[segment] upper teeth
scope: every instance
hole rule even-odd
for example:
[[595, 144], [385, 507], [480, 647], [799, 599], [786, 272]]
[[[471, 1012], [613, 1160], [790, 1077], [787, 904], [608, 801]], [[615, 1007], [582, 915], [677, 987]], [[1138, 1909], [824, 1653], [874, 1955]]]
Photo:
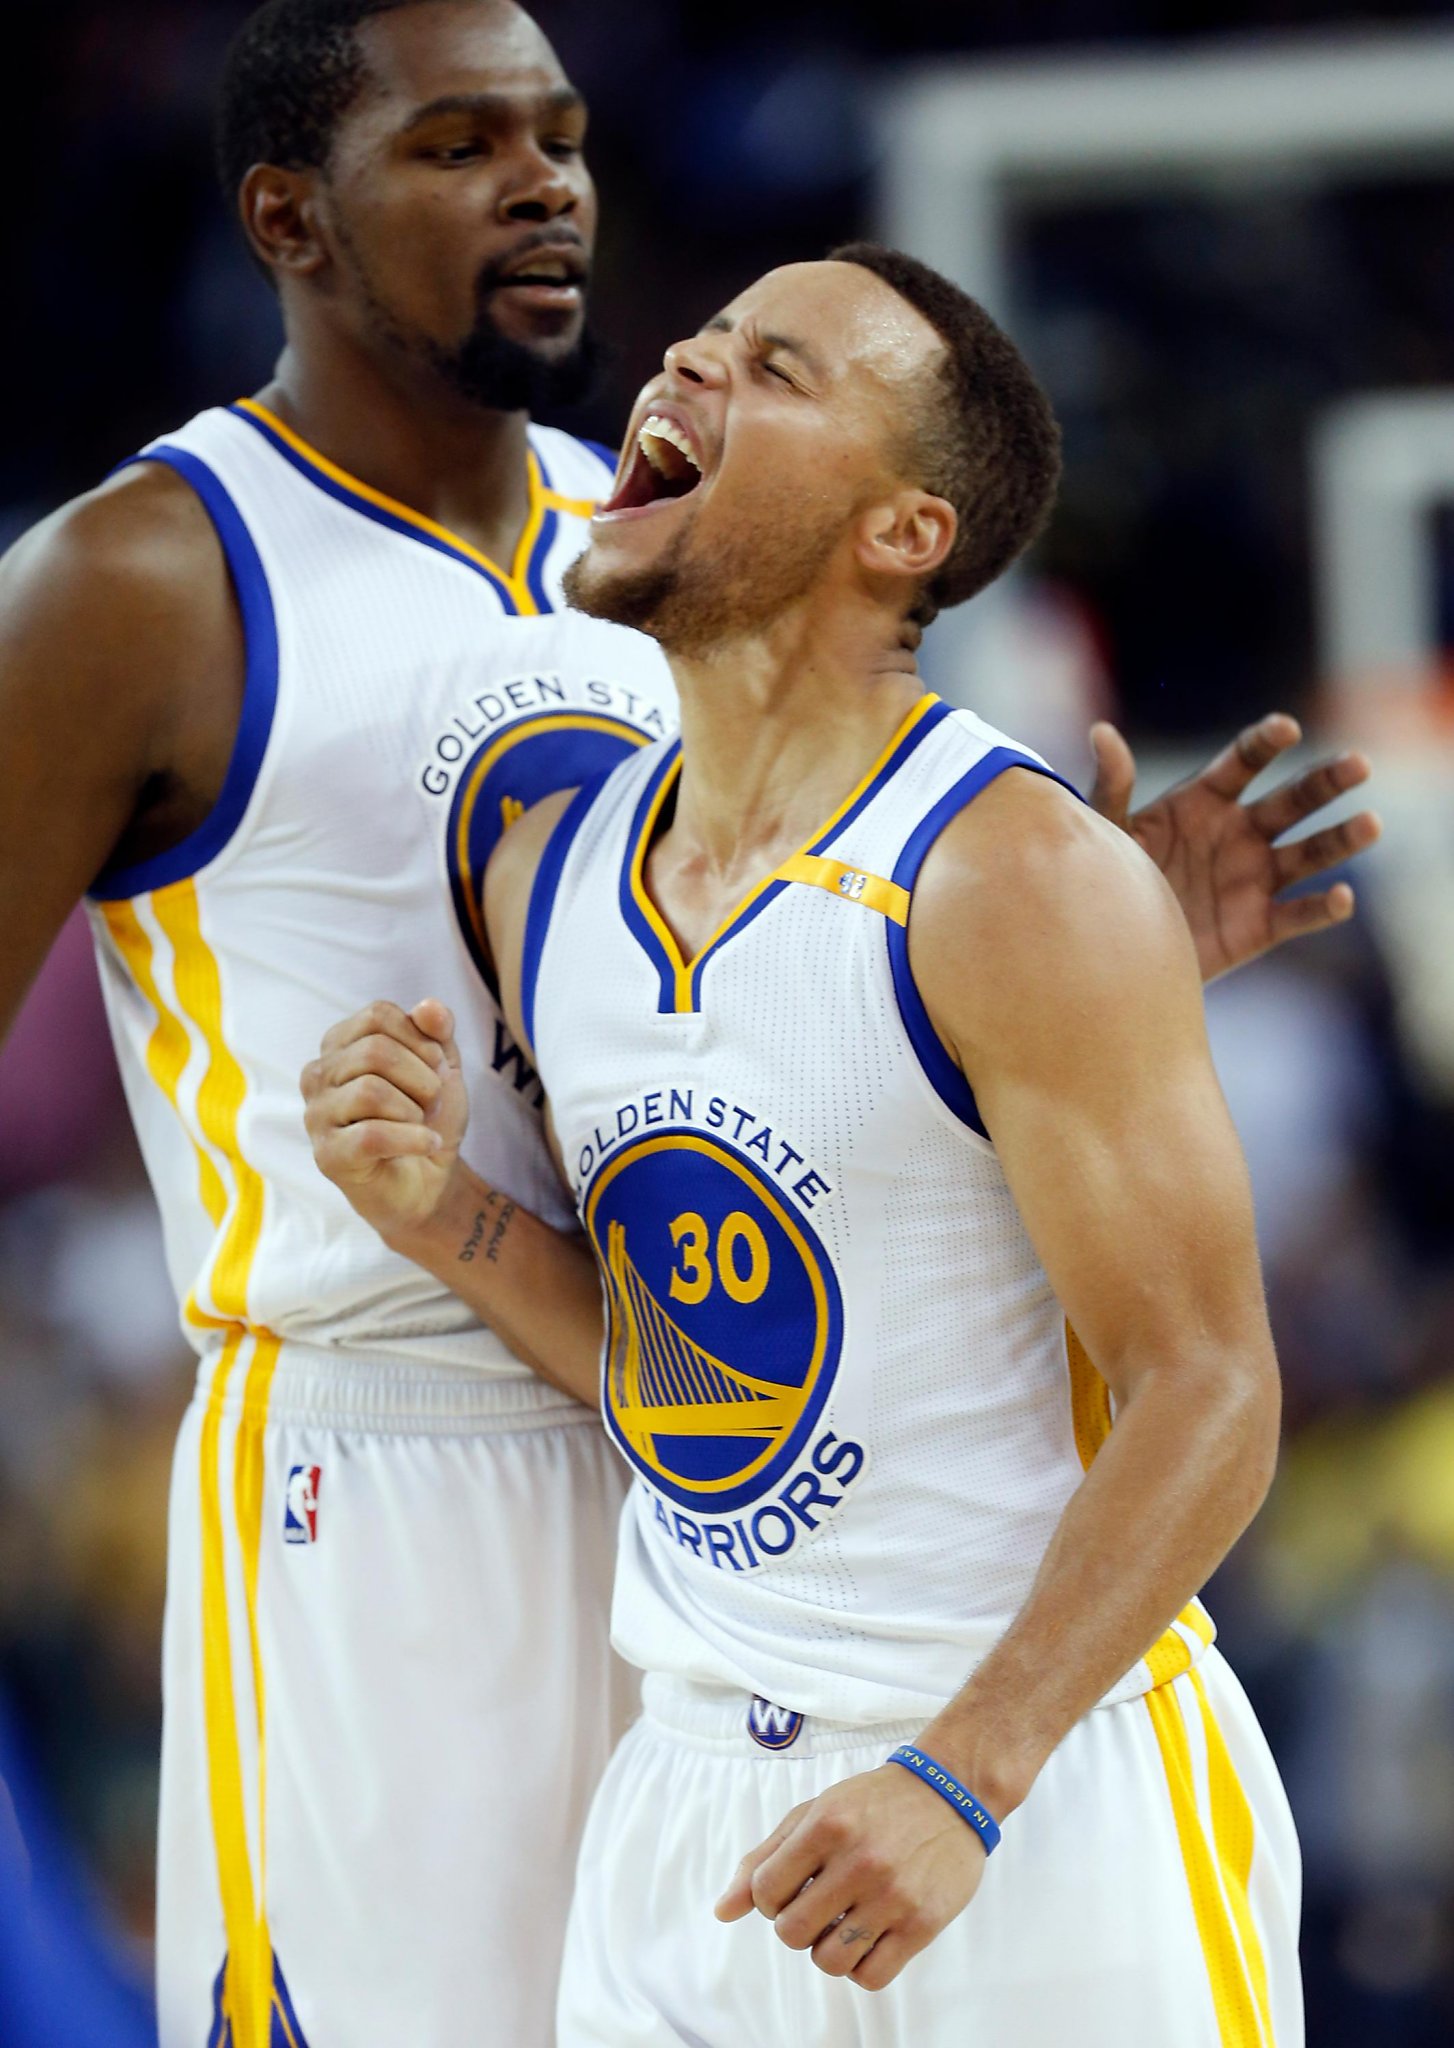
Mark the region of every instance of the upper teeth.
[[543, 256], [538, 259], [533, 260], [515, 274], [520, 278], [541, 278], [564, 282], [568, 276], [568, 270], [563, 258]]
[[652, 467], [662, 472], [664, 466], [657, 444], [665, 441], [676, 449], [700, 472], [702, 465], [685, 432], [671, 420], [657, 415], [649, 415], [643, 423], [638, 436], [638, 444]]

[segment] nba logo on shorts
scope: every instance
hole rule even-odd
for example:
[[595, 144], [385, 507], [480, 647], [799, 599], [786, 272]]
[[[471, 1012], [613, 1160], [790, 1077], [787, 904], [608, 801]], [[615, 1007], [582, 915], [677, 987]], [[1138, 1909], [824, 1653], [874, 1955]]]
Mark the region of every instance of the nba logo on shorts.
[[802, 1714], [778, 1706], [759, 1696], [754, 1696], [749, 1706], [747, 1717], [748, 1732], [759, 1746], [774, 1751], [786, 1750], [795, 1742], [803, 1727], [805, 1718]]
[[284, 1540], [290, 1544], [313, 1544], [317, 1536], [318, 1497], [322, 1469], [317, 1465], [294, 1465], [289, 1474], [285, 1499]]

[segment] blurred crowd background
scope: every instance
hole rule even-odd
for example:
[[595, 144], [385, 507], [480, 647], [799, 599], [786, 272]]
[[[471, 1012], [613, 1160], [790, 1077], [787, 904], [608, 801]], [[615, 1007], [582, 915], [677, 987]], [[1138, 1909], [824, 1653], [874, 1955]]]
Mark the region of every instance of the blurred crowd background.
[[[1067, 429], [1062, 512], [1020, 584], [1003, 690], [1024, 706], [1019, 728], [1085, 781], [1091, 717], [1119, 718], [1154, 782], [1263, 709], [1291, 709], [1327, 742], [1365, 707], [1390, 837], [1361, 867], [1357, 924], [1274, 957], [1212, 992], [1214, 1048], [1250, 1156], [1287, 1395], [1286, 1447], [1273, 1499], [1208, 1598], [1285, 1771], [1306, 1852], [1306, 1967], [1313, 2048], [1429, 2048], [1454, 2040], [1454, 1001], [1449, 970], [1454, 871], [1454, 757], [1434, 744], [1449, 692], [1437, 669], [1415, 679], [1412, 739], [1323, 669], [1316, 632], [1308, 448], [1325, 409], [1361, 393], [1454, 389], [1454, 98], [1444, 160], [1330, 182], [1228, 178], [1221, 188], [1064, 193], [1023, 221], [1010, 250], [1016, 332], [1049, 385]], [[109, 1049], [86, 935], [68, 928], [0, 1062], [0, 1757], [74, 1983], [92, 1986], [107, 2048], [147, 2041], [167, 1463], [191, 1375]], [[608, 440], [665, 341], [693, 328], [752, 274], [879, 224], [892, 90], [913, 65], [1213, 47], [1224, 34], [1326, 38], [1454, 29], [1437, 8], [1213, 0], [923, 0], [913, 9], [750, 0], [711, 10], [684, 0], [542, 0], [536, 9], [595, 111], [590, 155], [606, 201], [596, 320], [615, 348], [609, 384], [574, 425]], [[3, 13], [12, 92], [0, 131], [8, 317], [0, 328], [7, 425], [0, 442], [0, 539], [6, 543], [153, 433], [264, 381], [278, 341], [273, 301], [248, 264], [210, 173], [210, 94], [240, 0], [53, 0]], [[1454, 525], [1432, 519], [1438, 642], [1454, 639]], [[0, 1894], [0, 2040], [16, 1920]], [[974, 696], [968, 680], [930, 650], [933, 680], [951, 694]], [[58, 2014], [48, 2042], [81, 2043]]]

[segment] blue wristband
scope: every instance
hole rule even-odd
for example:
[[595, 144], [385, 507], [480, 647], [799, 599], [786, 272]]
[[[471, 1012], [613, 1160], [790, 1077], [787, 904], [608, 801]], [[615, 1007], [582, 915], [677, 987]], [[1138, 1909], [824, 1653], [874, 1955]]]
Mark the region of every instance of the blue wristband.
[[892, 1753], [886, 1761], [900, 1765], [917, 1776], [950, 1804], [979, 1836], [987, 1855], [994, 1851], [1001, 1839], [1001, 1828], [978, 1800], [939, 1764], [907, 1743]]

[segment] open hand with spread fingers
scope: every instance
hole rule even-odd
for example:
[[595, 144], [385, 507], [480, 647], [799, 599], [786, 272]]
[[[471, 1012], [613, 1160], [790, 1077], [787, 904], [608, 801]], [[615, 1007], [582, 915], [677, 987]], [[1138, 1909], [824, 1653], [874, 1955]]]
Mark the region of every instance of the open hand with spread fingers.
[[786, 1947], [811, 1953], [812, 1962], [827, 1975], [850, 1978], [865, 1989], [882, 1989], [967, 1906], [981, 1882], [988, 1856], [978, 1837], [937, 1794], [892, 1762], [848, 1778], [790, 1812], [769, 1837], [746, 1855], [715, 1909], [718, 1920], [737, 1921], [755, 1910], [769, 1919]]
[[1347, 751], [1295, 777], [1251, 804], [1241, 800], [1252, 779], [1303, 737], [1297, 720], [1277, 712], [1246, 728], [1202, 770], [1133, 814], [1130, 806], [1136, 771], [1132, 750], [1117, 729], [1102, 721], [1091, 732], [1098, 770], [1090, 802], [1104, 816], [1130, 833], [1162, 871], [1176, 895], [1193, 934], [1204, 981], [1210, 981], [1290, 939], [1310, 935], [1348, 920], [1355, 908], [1353, 890], [1345, 883], [1287, 900], [1280, 893], [1357, 855], [1378, 840], [1382, 825], [1369, 810], [1286, 845], [1276, 843], [1287, 833], [1368, 780], [1372, 768], [1364, 755]]

